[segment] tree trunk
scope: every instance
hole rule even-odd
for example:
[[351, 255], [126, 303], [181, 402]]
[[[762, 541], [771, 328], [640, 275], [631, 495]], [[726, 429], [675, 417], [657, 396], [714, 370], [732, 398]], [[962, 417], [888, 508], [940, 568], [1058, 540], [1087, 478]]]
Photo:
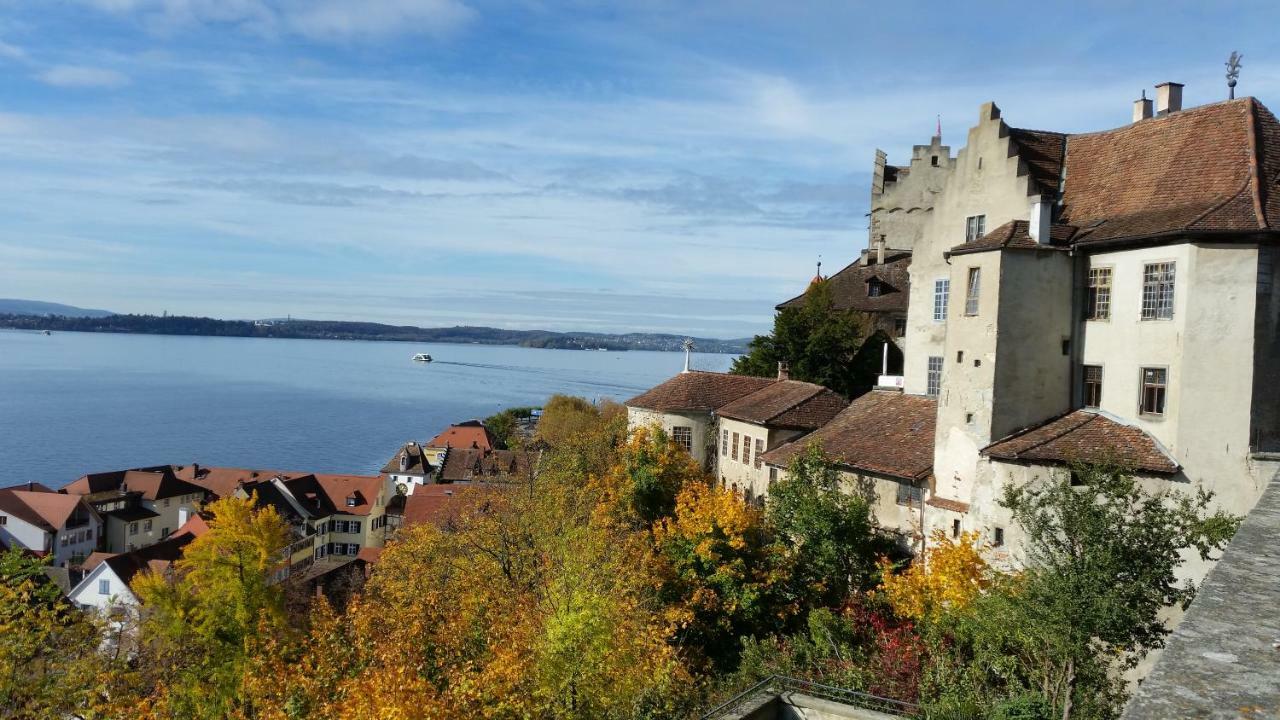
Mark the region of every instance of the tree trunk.
[[1074, 690], [1074, 683], [1075, 675], [1073, 659], [1069, 659], [1067, 663], [1067, 669], [1065, 693], [1063, 708], [1062, 720], [1070, 720]]

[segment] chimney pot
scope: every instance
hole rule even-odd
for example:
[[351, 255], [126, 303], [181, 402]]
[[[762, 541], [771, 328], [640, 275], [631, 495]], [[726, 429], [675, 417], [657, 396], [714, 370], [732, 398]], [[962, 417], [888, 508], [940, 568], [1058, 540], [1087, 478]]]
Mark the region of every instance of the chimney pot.
[[789, 367], [789, 363], [786, 361], [779, 361], [778, 363], [777, 380], [790, 380]]
[[1183, 84], [1174, 82], [1164, 82], [1156, 86], [1157, 97], [1156, 102], [1156, 116], [1162, 116], [1182, 110], [1182, 98]]
[[1153, 109], [1153, 105], [1152, 100], [1145, 97], [1145, 89], [1140, 99], [1134, 101], [1133, 108], [1133, 122], [1138, 122], [1152, 117]]
[[876, 249], [876, 265], [883, 265], [885, 257], [885, 244], [886, 246], [885, 236], [881, 235], [877, 240]]

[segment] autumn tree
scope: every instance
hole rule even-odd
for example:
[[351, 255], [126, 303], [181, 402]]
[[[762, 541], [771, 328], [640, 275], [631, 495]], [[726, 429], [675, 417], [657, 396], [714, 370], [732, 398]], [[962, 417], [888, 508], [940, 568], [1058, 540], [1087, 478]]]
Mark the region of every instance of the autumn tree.
[[811, 446], [793, 460], [785, 476], [771, 486], [765, 511], [781, 549], [790, 559], [791, 575], [788, 583], [792, 596], [804, 604], [833, 607], [843, 604], [852, 592], [868, 586], [875, 574], [877, 558], [894, 553], [893, 542], [878, 533], [866, 499], [842, 488], [840, 471], [816, 446]]
[[881, 367], [880, 344], [864, 352], [869, 340], [875, 333], [873, 320], [866, 314], [850, 309], [836, 310], [829, 282], [815, 282], [810, 285], [798, 307], [789, 305], [778, 310], [771, 335], [756, 336], [749, 344], [748, 352], [735, 360], [730, 372], [770, 378], [776, 374], [779, 360], [789, 362], [791, 378], [823, 385], [847, 397], [857, 397], [874, 386]]
[[598, 404], [594, 404], [583, 398], [558, 394], [552, 396], [545, 405], [537, 424], [536, 437], [553, 447], [564, 444], [577, 435], [595, 430], [601, 422], [608, 422], [620, 414], [625, 416], [625, 408], [613, 401], [603, 401]]
[[113, 672], [126, 673], [126, 668], [98, 649], [104, 636], [97, 618], [80, 612], [67, 601], [58, 587], [44, 572], [45, 563], [17, 548], [11, 548], [0, 554], [0, 714], [7, 718], [92, 717], [100, 711]]
[[615, 503], [616, 510], [638, 527], [649, 527], [662, 518], [668, 517], [675, 511], [677, 494], [687, 485], [694, 483], [707, 484], [710, 480], [699, 464], [684, 448], [673, 441], [668, 433], [657, 427], [640, 427], [631, 433], [625, 444], [617, 451], [615, 463], [601, 485], [603, 493], [599, 500], [603, 503]]
[[145, 572], [133, 581], [133, 589], [143, 604], [142, 641], [146, 666], [155, 672], [155, 689], [146, 708], [153, 716], [204, 717], [225, 717], [236, 709], [248, 637], [267, 629], [279, 628], [283, 625], [282, 589], [270, 580], [281, 561], [280, 552], [290, 541], [289, 528], [272, 507], [255, 508], [253, 500], [230, 496], [207, 506], [211, 514], [208, 531], [190, 542], [170, 572]]
[[926, 619], [938, 612], [965, 608], [995, 581], [995, 572], [983, 556], [984, 547], [980, 544], [978, 532], [964, 532], [954, 540], [938, 529], [931, 537], [931, 543], [920, 557], [903, 572], [895, 574], [892, 563], [886, 558], [881, 560], [881, 591], [897, 616], [918, 620]]

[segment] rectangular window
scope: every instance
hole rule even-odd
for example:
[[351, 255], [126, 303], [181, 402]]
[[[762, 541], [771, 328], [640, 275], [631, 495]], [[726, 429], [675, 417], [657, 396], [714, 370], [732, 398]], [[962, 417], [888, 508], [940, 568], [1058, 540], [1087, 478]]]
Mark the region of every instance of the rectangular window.
[[129, 525], [129, 535], [136, 535], [138, 532], [138, 522], [131, 522]]
[[933, 318], [936, 323], [947, 320], [947, 308], [949, 300], [949, 279], [937, 279], [935, 282], [934, 297]]
[[62, 547], [66, 547], [69, 543], [69, 535], [64, 533], [59, 536], [60, 544]]
[[153, 524], [151, 519], [145, 519], [143, 526], [143, 531], [150, 533], [152, 530]]
[[966, 233], [965, 242], [973, 242], [985, 234], [985, 214], [966, 217]]
[[904, 505], [912, 507], [919, 507], [922, 501], [923, 488], [906, 482], [899, 482], [897, 488], [897, 496], [896, 501], [898, 505]]
[[360, 546], [357, 544], [348, 544], [347, 549], [347, 555], [357, 555], [359, 552]]
[[102, 579], [98, 581], [98, 595], [110, 595], [110, 581], [107, 579]]
[[722, 431], [721, 455], [727, 457], [729, 452], [729, 431], [726, 429]]
[[933, 397], [937, 397], [940, 393], [943, 358], [939, 356], [929, 356], [928, 361], [927, 384], [926, 395]]
[[352, 534], [358, 534], [361, 532], [362, 522], [360, 521], [349, 521], [349, 528], [348, 532]]
[[167, 498], [163, 500], [163, 507], [170, 507], [170, 500], [171, 499]]
[[1167, 384], [1167, 368], [1142, 368], [1142, 387], [1140, 401], [1140, 413], [1150, 415], [1163, 415], [1165, 411]]
[[952, 528], [952, 538], [959, 538], [961, 530], [961, 521], [958, 519], [953, 519]]
[[775, 467], [771, 467], [769, 470], [769, 477], [768, 481], [771, 487], [778, 477], [778, 469]]
[[749, 465], [751, 462], [751, 458], [752, 438], [744, 435], [743, 437], [742, 454], [741, 458], [744, 465]]
[[1100, 407], [1102, 388], [1103, 370], [1101, 366], [1095, 365], [1084, 365], [1083, 370], [1083, 406], [1089, 408], [1096, 408]]
[[676, 426], [672, 428], [672, 437], [674, 442], [683, 448], [688, 452], [692, 452], [692, 427], [686, 426]]
[[167, 528], [162, 528], [161, 532], [161, 536], [166, 538], [169, 534], [169, 528], [165, 527]]
[[0, 526], [3, 526], [7, 524], [7, 516], [3, 515], [0, 515]]
[[755, 460], [754, 465], [755, 469], [760, 469], [762, 466], [762, 461], [761, 457], [764, 452], [764, 443], [763, 439], [756, 438], [755, 441]]
[[1112, 276], [1112, 267], [1107, 267], [1089, 268], [1086, 300], [1087, 304], [1085, 312], [1086, 320], [1108, 320], [1110, 315]]
[[738, 452], [740, 435], [736, 432], [732, 434], [731, 457], [735, 462], [738, 458]]
[[994, 536], [993, 547], [1002, 547], [1004, 544], [1004, 528], [1000, 527], [995, 527]]
[[968, 316], [976, 316], [978, 313], [980, 285], [980, 268], [973, 267], [968, 269], [968, 277], [966, 295], [965, 314]]
[[1173, 313], [1175, 270], [1175, 263], [1171, 262], [1144, 264], [1142, 306], [1141, 319], [1146, 320], [1172, 319]]
[[905, 337], [906, 333], [907, 323], [905, 318], [896, 318], [894, 321], [894, 332], [896, 337]]

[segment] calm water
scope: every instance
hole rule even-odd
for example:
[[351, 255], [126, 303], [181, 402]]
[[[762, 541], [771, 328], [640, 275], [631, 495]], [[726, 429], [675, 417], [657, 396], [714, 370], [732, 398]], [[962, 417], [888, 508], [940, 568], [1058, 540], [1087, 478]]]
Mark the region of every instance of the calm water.
[[[471, 345], [59, 333], [49, 335], [0, 329], [0, 487], [31, 480], [59, 486], [87, 472], [166, 463], [361, 473], [375, 473], [405, 440], [426, 440], [451, 422], [485, 416], [510, 405], [540, 405], [553, 392], [596, 398], [625, 399], [680, 371], [683, 359], [679, 353], [566, 351]], [[694, 355], [696, 369], [726, 370], [732, 359], [726, 355]], [[429, 352], [437, 361], [428, 365], [410, 361], [413, 352]]]

